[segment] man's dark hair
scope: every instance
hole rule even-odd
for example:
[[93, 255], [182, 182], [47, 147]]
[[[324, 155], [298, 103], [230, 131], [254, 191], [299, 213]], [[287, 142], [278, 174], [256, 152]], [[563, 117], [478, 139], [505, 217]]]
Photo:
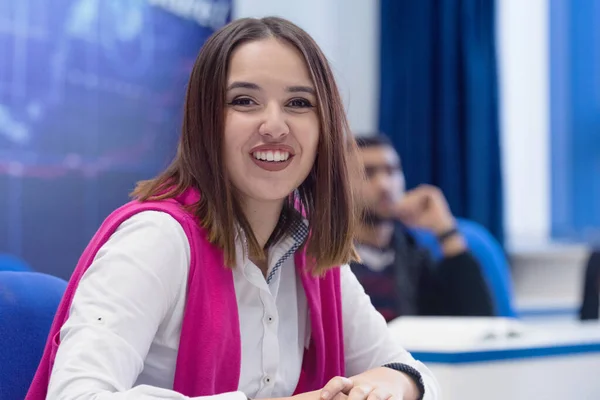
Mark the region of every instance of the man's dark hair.
[[380, 146], [387, 146], [394, 147], [390, 139], [386, 135], [382, 134], [378, 134], [374, 135], [359, 135], [355, 137], [356, 143], [359, 148], [366, 148]]

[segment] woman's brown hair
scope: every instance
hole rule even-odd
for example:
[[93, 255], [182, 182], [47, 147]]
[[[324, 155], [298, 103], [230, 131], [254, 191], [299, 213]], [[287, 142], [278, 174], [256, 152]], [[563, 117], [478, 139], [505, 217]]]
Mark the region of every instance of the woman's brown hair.
[[315, 163], [309, 175], [295, 193], [290, 194], [284, 206], [280, 220], [268, 243], [273, 243], [284, 235], [292, 219], [290, 213], [295, 213], [295, 202], [299, 201], [309, 222], [310, 234], [306, 244], [307, 256], [314, 260], [314, 272], [319, 274], [334, 266], [346, 263], [357, 257], [352, 242], [357, 220], [357, 213], [352, 185], [359, 173], [355, 142], [350, 132], [339, 92], [333, 74], [326, 58], [314, 40], [303, 30], [289, 21], [274, 17], [258, 19], [238, 19], [215, 32], [204, 44], [195, 62], [187, 88], [183, 124], [176, 157], [169, 167], [155, 179], [139, 182], [131, 196], [141, 201], [158, 200], [175, 197], [189, 188], [196, 188], [201, 194], [201, 200], [191, 208], [208, 234], [208, 240], [223, 250], [226, 264], [230, 266], [235, 265], [236, 222], [241, 227], [247, 239], [249, 255], [260, 258], [264, 257], [264, 251], [258, 243], [231, 189], [223, 159], [223, 138], [226, 100], [225, 95], [230, 57], [234, 49], [244, 43], [269, 38], [281, 40], [297, 48], [303, 55], [317, 92], [320, 121], [320, 135]]

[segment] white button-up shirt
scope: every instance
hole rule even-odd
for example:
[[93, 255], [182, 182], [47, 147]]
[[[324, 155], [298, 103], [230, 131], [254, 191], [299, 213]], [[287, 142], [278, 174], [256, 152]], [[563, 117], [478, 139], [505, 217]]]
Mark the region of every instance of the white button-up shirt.
[[[76, 291], [68, 318], [60, 333], [61, 340], [49, 384], [48, 399], [140, 400], [189, 399], [172, 390], [184, 309], [190, 256], [189, 242], [181, 225], [168, 214], [156, 211], [144, 211], [125, 221], [98, 252], [92, 264], [82, 278]], [[269, 250], [269, 278], [267, 282], [258, 267], [246, 258], [240, 243], [233, 275], [241, 332], [241, 372], [238, 391], [216, 395], [221, 400], [246, 400], [246, 395], [253, 398], [291, 397], [299, 379], [304, 351], [310, 339], [310, 323], [306, 298], [292, 258], [287, 256], [297, 243], [291, 234]], [[384, 320], [371, 305], [370, 299], [346, 264], [341, 269], [341, 285], [346, 372], [349, 377], [394, 361], [409, 364], [422, 373], [426, 388], [426, 399], [437, 399], [438, 386], [427, 367], [412, 358], [391, 336]]]

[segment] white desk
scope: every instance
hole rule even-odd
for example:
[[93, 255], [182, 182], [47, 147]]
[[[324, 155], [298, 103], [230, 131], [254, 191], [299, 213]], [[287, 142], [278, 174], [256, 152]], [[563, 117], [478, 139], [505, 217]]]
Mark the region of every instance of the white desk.
[[415, 357], [428, 365], [437, 377], [445, 400], [525, 400], [600, 399], [600, 323], [585, 324], [527, 325], [512, 320], [483, 318], [401, 318], [390, 323], [390, 328], [398, 339]]

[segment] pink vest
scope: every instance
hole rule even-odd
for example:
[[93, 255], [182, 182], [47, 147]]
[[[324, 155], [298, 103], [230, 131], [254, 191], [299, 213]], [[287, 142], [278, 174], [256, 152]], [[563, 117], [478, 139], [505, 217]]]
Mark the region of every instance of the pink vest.
[[[156, 202], [131, 202], [116, 210], [106, 219], [81, 256], [57, 311], [41, 361], [25, 400], [42, 400], [46, 398], [49, 380], [56, 353], [60, 342], [60, 329], [67, 320], [71, 303], [79, 281], [92, 262], [97, 252], [123, 221], [140, 212], [152, 210], [168, 213], [181, 224], [189, 240], [191, 255], [187, 295], [174, 380], [174, 390], [190, 397], [211, 395], [238, 390], [241, 362], [241, 345], [239, 321], [232, 271], [224, 267], [222, 251], [208, 242], [205, 231], [199, 225], [193, 215], [183, 209], [181, 205], [191, 205], [200, 198], [197, 192], [189, 190], [178, 198]], [[309, 348], [305, 350], [300, 377], [295, 394], [320, 389], [331, 377], [344, 375], [344, 360], [340, 276], [339, 268], [331, 269], [323, 278], [316, 278], [305, 272], [306, 260], [304, 250], [298, 250], [295, 255], [295, 263], [300, 273], [309, 308], [311, 328], [311, 338]]]

